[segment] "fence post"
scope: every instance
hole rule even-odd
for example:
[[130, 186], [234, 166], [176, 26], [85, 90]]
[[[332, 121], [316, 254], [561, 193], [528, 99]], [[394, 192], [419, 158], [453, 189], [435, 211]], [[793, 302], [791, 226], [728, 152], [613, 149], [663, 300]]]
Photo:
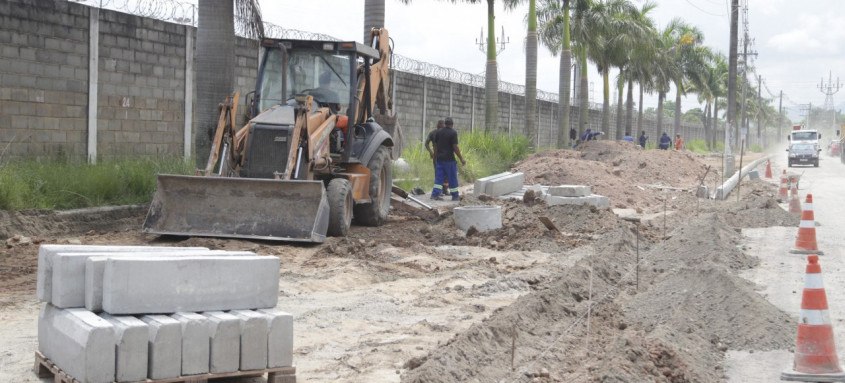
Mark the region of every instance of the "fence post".
[[508, 119], [508, 130], [509, 136], [512, 136], [512, 102], [513, 94], [509, 93], [508, 92], [509, 98]]
[[469, 88], [471, 93], [471, 112], [470, 131], [474, 131], [475, 125], [475, 87], [469, 84]]
[[420, 133], [421, 131], [420, 137], [421, 141], [425, 141], [426, 117], [427, 102], [428, 84], [427, 77], [423, 76], [423, 92], [422, 99], [423, 97], [422, 104], [422, 121], [421, 128]]
[[98, 89], [99, 35], [99, 13], [100, 9], [96, 7], [89, 7], [89, 56], [88, 65], [89, 69], [88, 86], [87, 139], [87, 155], [89, 163], [95, 164], [97, 160], [97, 144], [98, 140], [97, 131], [98, 103]]
[[183, 156], [186, 161], [190, 160], [192, 153], [193, 96], [193, 72], [194, 74], [193, 61], [194, 52], [193, 45], [193, 27], [185, 25], [185, 72], [184, 105], [184, 133], [183, 138], [184, 142], [183, 149]]

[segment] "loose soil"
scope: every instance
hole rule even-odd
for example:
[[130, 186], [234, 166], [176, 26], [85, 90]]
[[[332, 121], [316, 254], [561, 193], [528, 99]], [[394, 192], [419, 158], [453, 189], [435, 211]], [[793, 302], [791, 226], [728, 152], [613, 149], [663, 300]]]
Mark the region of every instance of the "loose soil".
[[[597, 141], [569, 150], [542, 152], [515, 165], [530, 183], [592, 185], [594, 193], [610, 196], [613, 207], [633, 209], [644, 215], [667, 212], [665, 234], [661, 215], [638, 223], [621, 219], [611, 210], [580, 206], [548, 206], [538, 200], [506, 201], [466, 196], [461, 205], [495, 204], [502, 206], [503, 228], [494, 231], [465, 234], [454, 226], [450, 214], [425, 218], [395, 209], [384, 227], [353, 227], [347, 238], [330, 238], [322, 245], [298, 245], [210, 238], [157, 237], [139, 233], [145, 208], [64, 214], [38, 212], [0, 213], [0, 237], [28, 236], [32, 244], [12, 242], [0, 249], [0, 316], [7, 325], [0, 327], [0, 341], [9, 352], [0, 355], [0, 381], [37, 382], [28, 371], [35, 346], [35, 275], [38, 243], [129, 244], [161, 244], [250, 251], [281, 257], [280, 307], [295, 314], [295, 360], [300, 380], [312, 382], [471, 382], [506, 381], [699, 382], [724, 380], [723, 360], [726, 350], [769, 350], [790, 348], [794, 334], [794, 320], [768, 303], [736, 274], [754, 267], [758, 261], [741, 250], [739, 228], [797, 224], [797, 217], [778, 206], [773, 185], [760, 181], [744, 181], [740, 201], [698, 200], [693, 194], [706, 170], [706, 158], [683, 152], [648, 150], [624, 143]], [[712, 168], [704, 182], [710, 186], [722, 176]], [[550, 218], [558, 230], [546, 228], [538, 218]]]

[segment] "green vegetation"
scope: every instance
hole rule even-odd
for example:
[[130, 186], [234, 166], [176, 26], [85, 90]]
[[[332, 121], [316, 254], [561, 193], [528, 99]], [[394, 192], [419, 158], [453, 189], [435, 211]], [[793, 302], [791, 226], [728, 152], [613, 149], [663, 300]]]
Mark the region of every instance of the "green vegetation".
[[701, 154], [705, 154], [710, 152], [707, 147], [706, 141], [702, 139], [695, 139], [686, 142], [686, 149], [695, 153]]
[[761, 145], [757, 144], [752, 144], [748, 149], [748, 151], [755, 153], [759, 153], [763, 151], [763, 149]]
[[[509, 136], [505, 134], [493, 134], [482, 132], [469, 132], [459, 134], [459, 142], [462, 153], [467, 162], [466, 166], [459, 165], [459, 174], [461, 183], [473, 182], [478, 178], [508, 170], [515, 163], [526, 156], [529, 152], [529, 144], [527, 138], [522, 135]], [[393, 175], [396, 185], [408, 191], [414, 187], [420, 187], [428, 192], [433, 184], [434, 180], [433, 161], [421, 143], [404, 148], [402, 157], [410, 165], [410, 170], [405, 171], [395, 168]]]
[[164, 158], [162, 159], [144, 159], [104, 161], [95, 165], [60, 161], [38, 162], [34, 161], [12, 162], [0, 166], [0, 209], [8, 210], [29, 209], [67, 209], [108, 205], [144, 203], [149, 201], [156, 186], [156, 173], [190, 174], [194, 171], [193, 165], [179, 158]]

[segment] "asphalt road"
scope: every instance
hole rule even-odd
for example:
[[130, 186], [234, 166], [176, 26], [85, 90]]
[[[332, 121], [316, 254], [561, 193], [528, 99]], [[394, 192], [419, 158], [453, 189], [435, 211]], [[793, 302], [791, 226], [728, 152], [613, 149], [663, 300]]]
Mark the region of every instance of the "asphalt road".
[[[840, 364], [845, 366], [845, 284], [845, 249], [841, 249], [845, 241], [845, 167], [838, 159], [822, 153], [820, 168], [800, 166], [787, 168], [785, 152], [776, 152], [772, 162], [776, 179], [784, 168], [789, 173], [801, 174], [799, 193], [802, 203], [809, 192], [813, 194], [817, 242], [820, 250], [825, 253], [819, 257], [828, 300], [830, 319], [833, 324]], [[746, 238], [747, 251], [761, 259], [759, 266], [741, 275], [759, 285], [759, 292], [780, 309], [798, 318], [807, 256], [788, 253], [795, 243], [798, 227], [770, 227], [772, 228], [742, 230]], [[779, 381], [780, 373], [787, 367], [792, 367], [793, 355], [787, 350], [764, 351], [754, 350], [728, 350], [726, 368], [729, 382], [770, 382]]]

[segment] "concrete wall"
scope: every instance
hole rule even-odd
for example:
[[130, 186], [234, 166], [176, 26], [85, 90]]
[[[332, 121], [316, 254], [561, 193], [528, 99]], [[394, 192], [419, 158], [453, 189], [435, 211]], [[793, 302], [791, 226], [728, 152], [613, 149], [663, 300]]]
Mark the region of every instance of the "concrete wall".
[[[28, 158], [65, 157], [69, 158], [135, 156], [179, 156], [183, 154], [186, 121], [195, 133], [197, 113], [210, 113], [196, 110], [193, 63], [196, 28], [58, 0], [4, 0], [0, 5], [0, 156]], [[395, 105], [408, 142], [419, 141], [442, 117], [453, 116], [458, 130], [484, 129], [484, 89], [398, 71]], [[236, 88], [244, 97], [254, 86], [259, 54], [257, 42], [238, 38], [236, 52]], [[524, 96], [499, 93], [499, 132], [524, 133]], [[537, 101], [538, 147], [552, 147], [557, 143], [559, 110], [556, 103]], [[681, 131], [687, 139], [704, 138], [701, 126], [684, 126]], [[591, 110], [589, 124], [594, 129], [600, 128], [600, 110]], [[653, 143], [658, 136], [653, 121], [646, 121], [645, 128]], [[578, 119], [578, 109], [572, 109], [573, 126]], [[613, 115], [610, 130], [616, 129]], [[190, 89], [185, 89], [188, 78]]]

